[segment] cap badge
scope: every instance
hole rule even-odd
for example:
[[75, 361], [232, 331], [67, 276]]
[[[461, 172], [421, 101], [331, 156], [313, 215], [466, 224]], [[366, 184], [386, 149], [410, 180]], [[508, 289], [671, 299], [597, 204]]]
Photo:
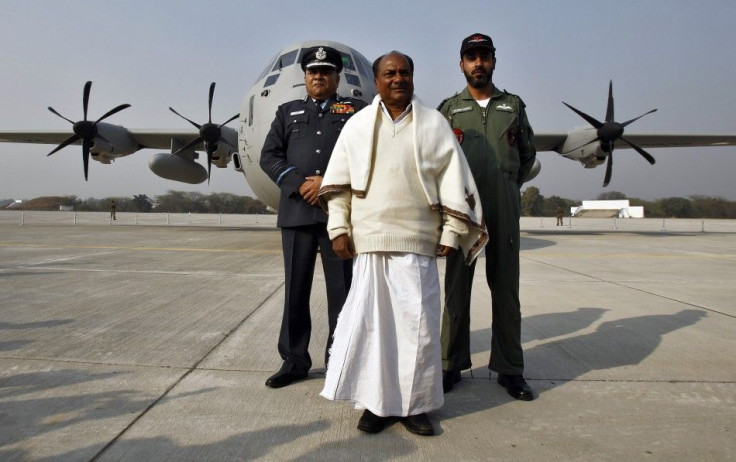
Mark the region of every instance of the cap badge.
[[316, 53], [315, 56], [318, 60], [324, 60], [327, 56], [327, 54], [323, 47], [320, 47]]

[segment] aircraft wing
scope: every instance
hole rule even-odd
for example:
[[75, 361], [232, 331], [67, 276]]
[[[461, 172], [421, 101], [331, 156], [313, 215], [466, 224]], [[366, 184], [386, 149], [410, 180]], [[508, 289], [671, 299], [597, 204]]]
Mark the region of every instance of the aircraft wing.
[[567, 133], [534, 133], [534, 143], [537, 151], [556, 151], [562, 146], [565, 141], [567, 137]]
[[[689, 147], [726, 146], [731, 146], [736, 145], [736, 135], [710, 134], [628, 134], [624, 133], [623, 137], [635, 144], [643, 148]], [[534, 138], [537, 151], [559, 151], [563, 145], [568, 135], [567, 133], [535, 133]], [[615, 149], [629, 149], [632, 147], [619, 139], [615, 141]], [[593, 132], [592, 136], [595, 136], [593, 129], [586, 129]]]
[[[171, 142], [172, 138], [177, 140], [185, 144], [199, 136], [198, 131], [192, 130], [146, 130], [126, 129], [133, 140], [142, 148], [164, 149], [167, 150], [171, 148]], [[60, 144], [74, 134], [71, 130], [66, 131], [26, 131], [0, 132], [0, 142], [24, 143], [39, 144]], [[201, 145], [193, 147], [196, 150], [204, 150]], [[80, 145], [81, 141], [72, 144]]]
[[[708, 134], [625, 134], [622, 136], [631, 142], [644, 148], [677, 147], [724, 146], [729, 146], [736, 145], [736, 135]], [[618, 139], [615, 143], [615, 148], [629, 148], [630, 146]]]

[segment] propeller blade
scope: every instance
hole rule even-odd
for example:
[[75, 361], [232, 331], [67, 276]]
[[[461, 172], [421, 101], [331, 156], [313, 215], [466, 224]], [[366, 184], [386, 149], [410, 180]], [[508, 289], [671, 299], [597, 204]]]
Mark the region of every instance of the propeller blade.
[[170, 110], [177, 115], [190, 123], [197, 128], [201, 128], [201, 125], [198, 124], [194, 122], [180, 114], [175, 110], [171, 107], [169, 107]]
[[642, 149], [642, 148], [635, 144], [622, 137], [620, 139], [626, 143], [634, 149], [652, 165], [654, 165], [656, 161], [655, 160], [651, 155]]
[[169, 156], [170, 157], [174, 155], [176, 155], [182, 152], [203, 141], [203, 137], [198, 137], [188, 143], [184, 146], [180, 148]]
[[631, 123], [649, 114], [657, 111], [657, 109], [653, 109], [635, 118], [621, 124], [622, 127], [625, 127]]
[[88, 107], [89, 97], [90, 92], [92, 83], [91, 81], [87, 81], [85, 84], [83, 92], [83, 112], [84, 116], [83, 120], [87, 120]]
[[210, 86], [209, 93], [209, 104], [208, 109], [209, 119], [209, 123], [212, 123], [211, 109], [212, 109], [213, 96], [215, 87], [215, 82], [212, 82]]
[[239, 116], [239, 114], [236, 114], [225, 122], [224, 123], [220, 124], [218, 128], [221, 128], [230, 122], [238, 118]]
[[609, 90], [607, 107], [606, 112], [606, 122], [613, 122], [614, 120], [614, 102], [612, 94], [612, 81], [613, 80], [609, 81]]
[[49, 111], [61, 118], [73, 124], [76, 123], [65, 117], [59, 113], [51, 107], [48, 107]]
[[89, 157], [89, 152], [92, 144], [92, 140], [83, 139], [83, 162], [85, 181], [89, 180], [88, 179]]
[[613, 148], [609, 154], [608, 153], [607, 159], [607, 163], [605, 175], [603, 185], [603, 187], [607, 187], [610, 182], [612, 173], [612, 160]]
[[596, 129], [600, 128], [603, 124], [592, 117], [580, 111], [575, 108], [564, 102], [562, 103], [565, 105], [591, 124]]
[[50, 152], [50, 153], [46, 155], [49, 156], [53, 154], [67, 146], [81, 139], [82, 138], [75, 134], [57, 146], [54, 150]]
[[207, 150], [207, 160], [208, 166], [207, 164], [208, 178], [208, 186], [210, 182], [211, 171], [212, 157], [212, 152], [209, 150]]
[[118, 106], [109, 111], [95, 121], [94, 124], [95, 125], [105, 119], [112, 115], [125, 109], [131, 106], [131, 105], [126, 103]]

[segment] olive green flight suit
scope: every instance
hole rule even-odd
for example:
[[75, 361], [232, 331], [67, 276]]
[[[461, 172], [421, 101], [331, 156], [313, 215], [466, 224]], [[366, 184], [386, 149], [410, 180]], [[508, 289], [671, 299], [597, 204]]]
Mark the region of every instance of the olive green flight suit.
[[[524, 178], [533, 166], [536, 155], [533, 139], [533, 132], [526, 115], [523, 101], [517, 96], [495, 88], [486, 109], [481, 108], [466, 89], [442, 102], [438, 109], [447, 119], [460, 142], [477, 185], [490, 240], [486, 248], [486, 265], [487, 281], [492, 293], [492, 334], [491, 355], [488, 368], [502, 374], [514, 375], [523, 373], [524, 363], [521, 342], [521, 316], [519, 296], [520, 187]], [[441, 337], [444, 370], [463, 370], [471, 367], [470, 340], [470, 307], [472, 283], [475, 265], [466, 266], [462, 254], [456, 252], [446, 262], [445, 288], [446, 292]]]

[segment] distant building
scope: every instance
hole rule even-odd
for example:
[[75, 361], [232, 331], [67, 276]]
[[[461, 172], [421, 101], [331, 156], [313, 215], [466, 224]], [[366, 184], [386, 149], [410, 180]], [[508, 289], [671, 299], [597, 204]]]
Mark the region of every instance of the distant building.
[[59, 210], [62, 211], [73, 211], [74, 209], [73, 205], [59, 205]]
[[629, 200], [591, 200], [589, 201], [583, 201], [582, 205], [578, 207], [571, 207], [571, 216], [577, 217], [600, 218], [644, 218], [644, 210], [643, 206], [630, 206]]
[[14, 209], [19, 208], [22, 204], [23, 200], [16, 200], [12, 201], [8, 202], [10, 203], [3, 204], [3, 208], [8, 209]]

